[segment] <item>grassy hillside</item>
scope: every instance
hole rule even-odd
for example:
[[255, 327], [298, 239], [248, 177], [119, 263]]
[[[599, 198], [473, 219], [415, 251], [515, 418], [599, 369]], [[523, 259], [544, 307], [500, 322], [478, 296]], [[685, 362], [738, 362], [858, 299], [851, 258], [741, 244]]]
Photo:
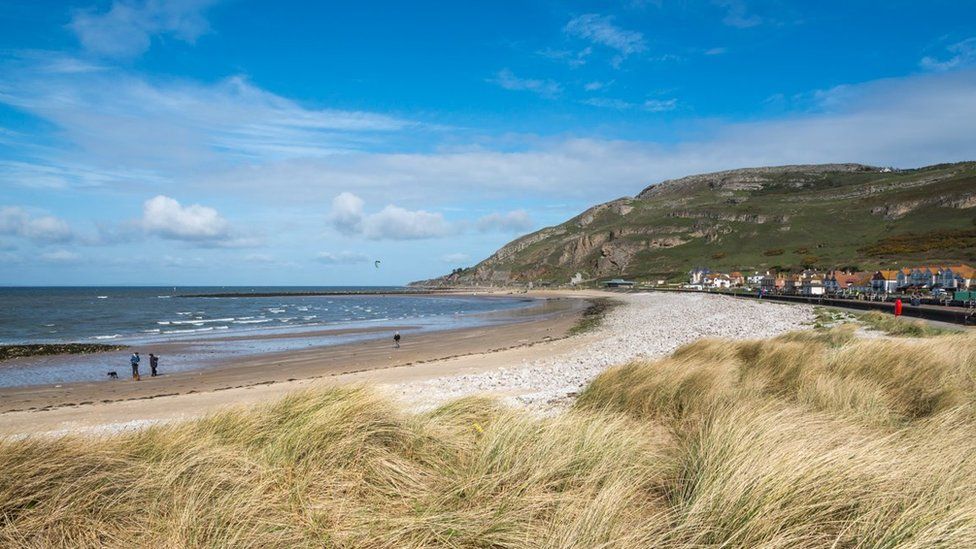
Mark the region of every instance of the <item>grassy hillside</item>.
[[582, 394], [575, 410], [547, 420], [478, 399], [466, 399], [420, 415], [406, 413], [363, 388], [300, 393], [265, 407], [227, 412], [206, 419], [98, 439], [8, 440], [0, 443], [0, 546], [141, 547], [705, 547], [973, 547], [976, 543], [976, 341], [971, 334], [900, 340], [853, 340], [847, 327], [753, 342], [699, 341], [660, 361], [631, 363], [603, 374]]
[[724, 270], [751, 270], [851, 267], [867, 270], [913, 263], [976, 262], [976, 162], [894, 171], [859, 165], [829, 165], [747, 169], [688, 177], [651, 186], [636, 196], [599, 205], [562, 224], [517, 239], [480, 264], [461, 273], [458, 281], [470, 283], [547, 281], [565, 283], [578, 271], [587, 279], [621, 276], [640, 279], [679, 278], [694, 266], [705, 265]]

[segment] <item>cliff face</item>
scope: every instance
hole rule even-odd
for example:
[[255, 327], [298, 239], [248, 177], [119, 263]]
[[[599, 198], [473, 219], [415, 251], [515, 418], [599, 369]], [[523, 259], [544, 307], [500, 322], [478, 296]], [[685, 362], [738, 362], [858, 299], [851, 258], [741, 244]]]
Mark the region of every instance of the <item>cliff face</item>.
[[[976, 163], [970, 162], [906, 170], [891, 170], [856, 164], [828, 164], [738, 169], [669, 180], [647, 187], [634, 198], [622, 198], [592, 207], [560, 225], [548, 227], [512, 241], [483, 261], [457, 275], [423, 283], [501, 284], [533, 282], [567, 283], [577, 271], [585, 280], [619, 276], [642, 279], [677, 278], [697, 264], [736, 270], [782, 268], [855, 266], [865, 269], [914, 261], [976, 262]], [[914, 236], [897, 238], [898, 246], [888, 245], [891, 238], [907, 234]]]

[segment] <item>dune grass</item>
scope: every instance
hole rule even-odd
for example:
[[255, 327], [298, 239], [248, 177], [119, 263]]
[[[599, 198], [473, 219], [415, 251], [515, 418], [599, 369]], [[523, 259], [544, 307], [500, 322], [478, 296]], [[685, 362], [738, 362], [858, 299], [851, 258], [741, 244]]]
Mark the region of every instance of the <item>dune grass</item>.
[[811, 547], [972, 547], [976, 540], [976, 339], [964, 334], [919, 339], [856, 340], [851, 325], [828, 330], [801, 332], [768, 341], [698, 341], [659, 361], [631, 363], [605, 372], [586, 389], [572, 411], [545, 419], [480, 398], [466, 398], [423, 414], [409, 413], [365, 387], [352, 387], [297, 393], [262, 407], [231, 410], [206, 418], [112, 437], [0, 440], [0, 546], [139, 547]]
[[951, 330], [935, 327], [920, 320], [911, 319], [904, 317], [897, 317], [877, 311], [872, 311], [858, 315], [857, 319], [873, 329], [884, 332], [891, 336], [914, 337], [928, 337], [950, 333]]
[[968, 335], [950, 335], [925, 339], [859, 340], [852, 337], [854, 326], [846, 325], [823, 332], [801, 332], [767, 341], [737, 342], [703, 340], [681, 348], [669, 358], [652, 363], [633, 363], [607, 371], [591, 384], [577, 402], [578, 409], [606, 413], [624, 413], [639, 421], [663, 424], [675, 439], [669, 454], [676, 472], [665, 483], [671, 526], [665, 546], [729, 545], [739, 547], [976, 547], [976, 375], [976, 339]]

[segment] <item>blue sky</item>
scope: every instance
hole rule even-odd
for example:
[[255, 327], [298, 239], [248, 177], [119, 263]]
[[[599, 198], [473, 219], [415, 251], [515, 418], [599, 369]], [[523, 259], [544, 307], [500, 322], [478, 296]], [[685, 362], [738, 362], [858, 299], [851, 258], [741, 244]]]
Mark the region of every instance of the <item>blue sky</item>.
[[598, 202], [636, 193], [649, 184], [694, 173], [747, 166], [826, 162], [855, 162], [905, 167], [976, 158], [976, 2], [803, 2], [744, 0], [635, 0], [628, 2], [322, 2], [221, 0], [130, 0], [69, 2], [8, 0], [0, 4], [0, 284], [304, 284], [398, 284], [472, 265], [517, 235], [561, 221]]

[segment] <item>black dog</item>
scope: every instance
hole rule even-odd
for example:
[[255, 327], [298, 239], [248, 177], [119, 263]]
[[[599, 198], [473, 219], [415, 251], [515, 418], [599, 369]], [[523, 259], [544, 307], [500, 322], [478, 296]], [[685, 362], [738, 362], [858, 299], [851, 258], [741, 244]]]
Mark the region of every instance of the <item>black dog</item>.
[[110, 379], [118, 379], [118, 375], [116, 371], [109, 371], [107, 374]]

